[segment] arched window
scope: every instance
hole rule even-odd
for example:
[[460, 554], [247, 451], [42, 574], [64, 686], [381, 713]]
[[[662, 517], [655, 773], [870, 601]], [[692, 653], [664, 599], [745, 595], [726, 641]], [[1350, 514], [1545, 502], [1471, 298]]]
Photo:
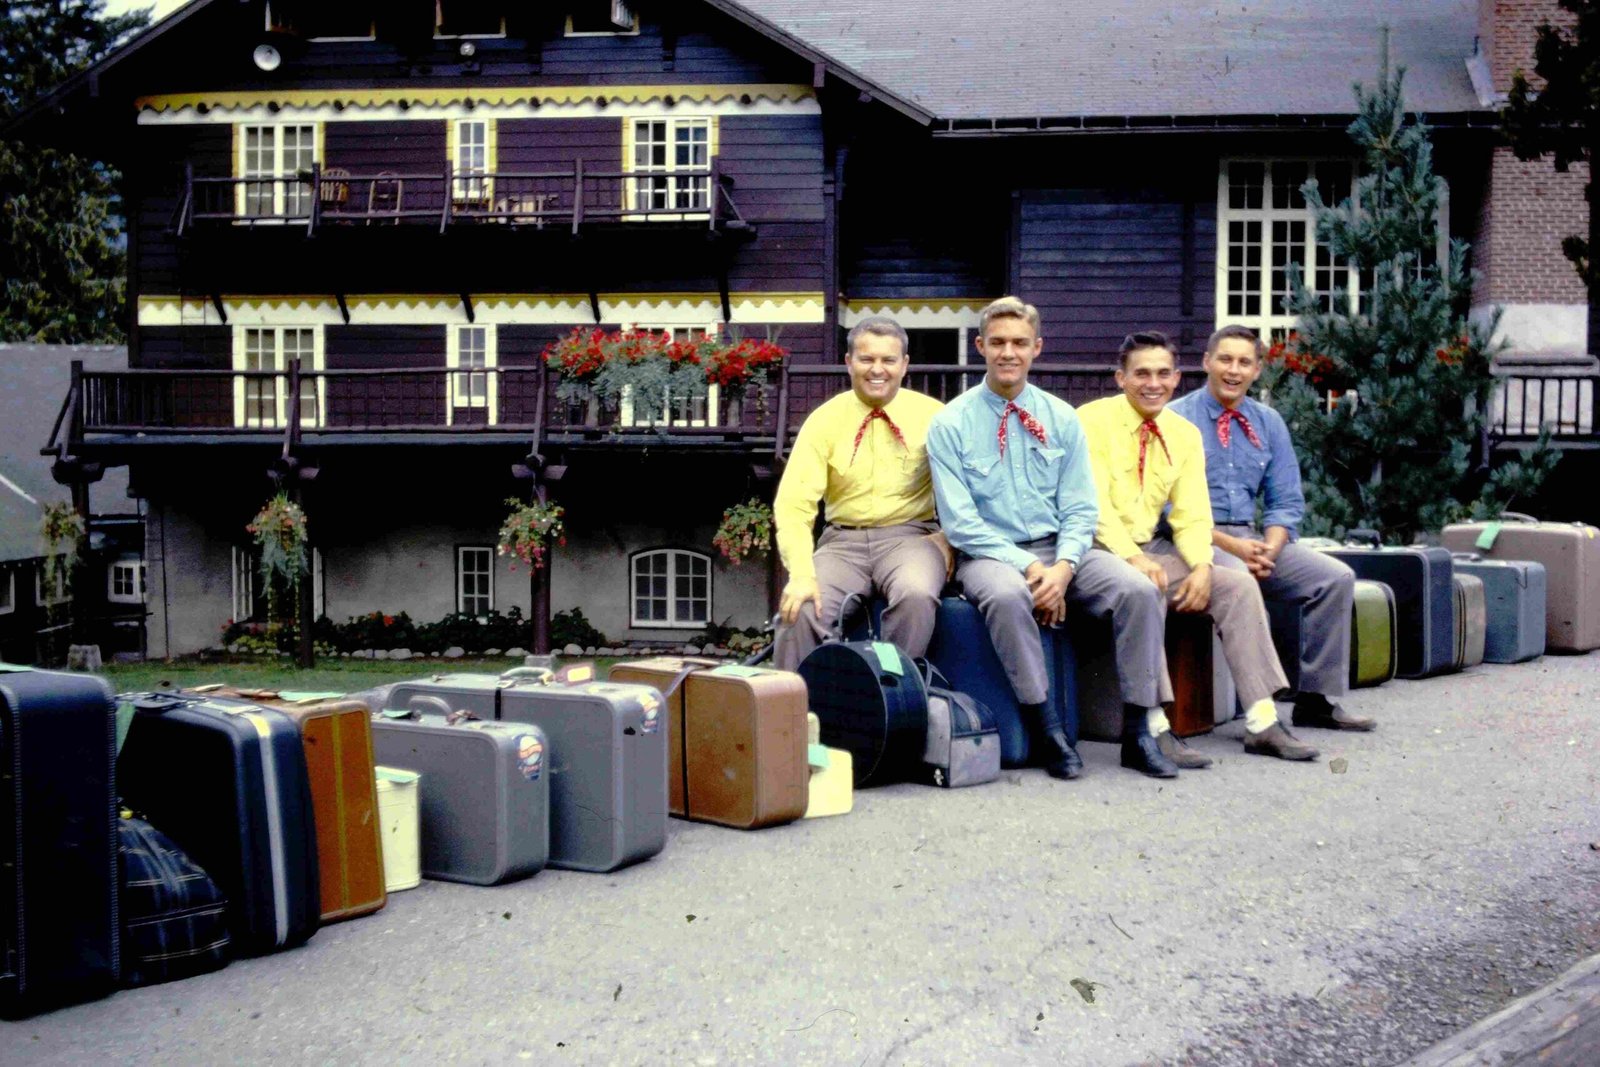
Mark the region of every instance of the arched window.
[[638, 553], [632, 557], [630, 569], [631, 626], [643, 628], [702, 628], [711, 618], [711, 573], [709, 557], [699, 553], [677, 549], [656, 549]]

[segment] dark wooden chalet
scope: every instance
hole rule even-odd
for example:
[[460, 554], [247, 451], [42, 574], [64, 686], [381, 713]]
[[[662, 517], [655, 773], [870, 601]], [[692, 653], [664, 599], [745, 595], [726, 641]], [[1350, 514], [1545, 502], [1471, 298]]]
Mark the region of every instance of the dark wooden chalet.
[[[530, 605], [529, 581], [492, 553], [505, 498], [541, 492], [566, 506], [570, 541], [533, 594], [534, 616], [575, 606], [615, 640], [678, 641], [714, 622], [756, 623], [768, 612], [770, 576], [762, 566], [726, 567], [709, 547], [722, 508], [770, 489], [801, 418], [840, 387], [841, 335], [859, 318], [886, 311], [910, 328], [916, 385], [943, 396], [973, 383], [971, 333], [982, 304], [1011, 291], [1041, 307], [1047, 351], [1040, 379], [1074, 402], [1105, 393], [1115, 344], [1132, 327], [1167, 329], [1191, 352], [1222, 321], [1281, 331], [1290, 263], [1310, 263], [1327, 300], [1353, 300], [1358, 280], [1320, 253], [1298, 186], [1309, 175], [1335, 187], [1349, 180], [1350, 81], [1376, 75], [1379, 10], [1392, 13], [1392, 54], [1410, 68], [1411, 101], [1433, 121], [1452, 234], [1477, 235], [1495, 114], [1470, 77], [1476, 22], [1456, 0], [1326, 5], [1287, 1], [1236, 14], [1157, 3], [860, 5], [813, 0], [573, 0], [545, 3], [196, 0], [23, 115], [11, 132], [107, 158], [125, 171], [131, 259], [128, 369], [77, 374], [52, 443], [64, 462], [127, 464], [150, 523], [152, 651], [178, 653], [213, 644], [226, 621], [260, 610], [244, 525], [278, 480], [305, 500], [317, 553], [316, 609], [333, 617], [405, 610], [417, 619]], [[791, 352], [785, 372], [735, 406], [723, 395], [650, 413], [590, 411], [563, 401], [541, 350], [575, 325], [774, 338]], [[1558, 403], [1572, 436], [1592, 435], [1592, 376], [1539, 380], [1504, 409], [1506, 439], [1526, 437]]]

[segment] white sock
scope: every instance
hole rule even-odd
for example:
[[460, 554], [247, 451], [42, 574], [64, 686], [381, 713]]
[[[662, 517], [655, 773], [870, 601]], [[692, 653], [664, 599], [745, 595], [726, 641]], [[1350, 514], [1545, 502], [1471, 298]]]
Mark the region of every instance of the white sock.
[[1245, 710], [1245, 722], [1247, 732], [1254, 734], [1259, 733], [1269, 728], [1278, 722], [1277, 708], [1271, 698], [1263, 698], [1253, 704]]
[[1163, 708], [1156, 707], [1147, 710], [1147, 723], [1149, 732], [1152, 737], [1158, 737], [1163, 733], [1170, 730], [1170, 723]]

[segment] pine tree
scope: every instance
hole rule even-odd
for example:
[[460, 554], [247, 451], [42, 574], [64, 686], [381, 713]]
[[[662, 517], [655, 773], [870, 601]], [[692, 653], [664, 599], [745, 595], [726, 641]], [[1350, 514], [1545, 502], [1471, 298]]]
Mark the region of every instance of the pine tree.
[[[6, 139], [0, 147], [0, 341], [101, 342], [122, 340], [126, 261], [116, 172], [100, 163]], [[105, 0], [47, 0], [8, 3], [0, 20], [0, 122], [41, 97], [66, 78], [98, 60], [149, 20], [148, 9], [110, 18], [104, 17]]]
[[1302, 190], [1315, 215], [1318, 238], [1361, 279], [1359, 305], [1308, 289], [1296, 268], [1290, 270], [1298, 329], [1286, 343], [1274, 346], [1262, 384], [1290, 426], [1300, 458], [1307, 500], [1306, 533], [1340, 533], [1355, 528], [1377, 529], [1389, 543], [1402, 543], [1471, 513], [1499, 512], [1512, 497], [1533, 492], [1557, 456], [1543, 442], [1516, 463], [1490, 475], [1481, 461], [1488, 404], [1493, 392], [1494, 320], [1473, 322], [1466, 315], [1473, 280], [1465, 267], [1467, 244], [1456, 239], [1440, 258], [1438, 219], [1440, 198], [1427, 127], [1405, 114], [1402, 70], [1390, 77], [1386, 57], [1376, 90], [1355, 89], [1358, 116], [1348, 130], [1363, 159], [1348, 200], [1332, 205], [1325, 203], [1314, 179]]

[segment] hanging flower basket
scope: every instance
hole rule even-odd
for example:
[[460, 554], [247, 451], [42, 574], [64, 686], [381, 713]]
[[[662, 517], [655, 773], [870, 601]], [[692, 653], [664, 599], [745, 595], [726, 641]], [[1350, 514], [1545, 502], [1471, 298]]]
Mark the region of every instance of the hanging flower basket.
[[747, 557], [766, 554], [772, 550], [773, 516], [771, 506], [755, 498], [743, 503], [726, 508], [712, 542], [725, 558], [735, 565], [739, 565]]
[[525, 503], [515, 498], [507, 498], [506, 503], [511, 509], [500, 530], [497, 551], [500, 556], [511, 556], [521, 560], [534, 570], [541, 569], [552, 546], [565, 546], [563, 517], [564, 510], [560, 505], [544, 502]]
[[286, 494], [280, 492], [270, 500], [246, 527], [260, 553], [260, 570], [268, 595], [270, 615], [276, 586], [286, 584], [291, 588], [298, 588], [299, 581], [309, 572], [309, 559], [307, 517], [301, 506], [289, 500]]

